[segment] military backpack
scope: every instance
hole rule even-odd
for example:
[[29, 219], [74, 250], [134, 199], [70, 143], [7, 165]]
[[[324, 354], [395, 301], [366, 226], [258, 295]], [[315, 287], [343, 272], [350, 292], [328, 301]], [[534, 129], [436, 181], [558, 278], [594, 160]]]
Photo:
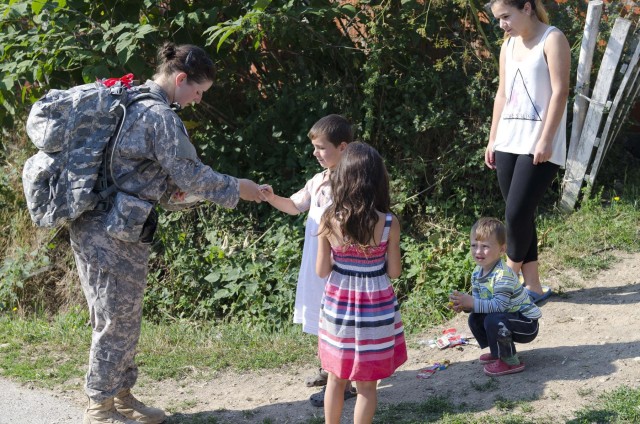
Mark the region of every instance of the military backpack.
[[[27, 134], [40, 151], [26, 161], [22, 172], [23, 187], [31, 219], [39, 227], [54, 227], [77, 218], [85, 211], [94, 209], [99, 202], [112, 194], [116, 190], [114, 185], [106, 187], [106, 178], [103, 174], [105, 152], [109, 146], [117, 142], [128, 106], [137, 101], [151, 97], [163, 101], [157, 94], [150, 93], [147, 87], [142, 86], [132, 87], [133, 76], [130, 74], [120, 79], [102, 80], [64, 90], [52, 89], [32, 106], [26, 125]], [[127, 174], [116, 183], [122, 183], [131, 174]]]

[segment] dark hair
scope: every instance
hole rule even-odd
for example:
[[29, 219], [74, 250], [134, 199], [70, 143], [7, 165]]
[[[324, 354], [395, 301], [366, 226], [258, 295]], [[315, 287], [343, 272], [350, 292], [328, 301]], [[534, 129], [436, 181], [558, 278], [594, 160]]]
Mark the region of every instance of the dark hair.
[[351, 143], [353, 140], [353, 129], [351, 124], [348, 120], [341, 116], [336, 114], [330, 114], [317, 121], [312, 127], [308, 133], [308, 139], [313, 140], [324, 135], [335, 147], [339, 146], [342, 142]]
[[544, 6], [540, 0], [491, 0], [486, 4], [485, 8], [490, 11], [492, 5], [499, 2], [507, 6], [514, 7], [518, 9], [518, 10], [522, 10], [526, 4], [530, 2], [532, 10], [536, 13], [537, 18], [542, 22], [546, 24], [549, 24], [548, 14]]
[[506, 244], [506, 229], [503, 223], [498, 219], [490, 217], [485, 217], [478, 219], [471, 229], [471, 236], [475, 236], [475, 239], [481, 241], [486, 240], [492, 236], [495, 236], [497, 242], [501, 245]]
[[213, 81], [215, 77], [215, 70], [213, 62], [203, 49], [194, 45], [177, 45], [171, 42], [165, 42], [159, 49], [157, 55], [157, 63], [155, 76], [164, 75], [169, 75], [177, 71], [187, 73], [187, 80], [197, 83], [202, 83], [208, 81]]
[[383, 159], [374, 148], [364, 142], [353, 142], [347, 146], [342, 155], [339, 163], [331, 175], [330, 181], [333, 201], [322, 216], [321, 223], [322, 233], [328, 235], [336, 233], [333, 225], [337, 224], [346, 243], [364, 246], [369, 244], [373, 238], [375, 227], [378, 221], [377, 211], [385, 213], [390, 212], [389, 178]]

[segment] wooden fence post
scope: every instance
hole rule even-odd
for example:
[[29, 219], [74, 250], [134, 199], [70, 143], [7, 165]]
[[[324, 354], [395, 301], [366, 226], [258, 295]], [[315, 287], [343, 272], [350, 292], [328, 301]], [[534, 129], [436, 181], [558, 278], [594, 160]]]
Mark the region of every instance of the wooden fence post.
[[635, 99], [639, 85], [638, 66], [640, 55], [640, 38], [637, 38], [634, 52], [629, 61], [627, 69], [623, 78], [619, 86], [600, 138], [600, 142], [587, 181], [588, 184], [593, 184], [601, 163], [609, 147], [615, 138], [627, 115], [631, 106]]
[[615, 74], [632, 22], [623, 18], [617, 18], [610, 36], [598, 74], [579, 141], [575, 149], [575, 155], [567, 158], [566, 170], [563, 182], [562, 198], [560, 204], [561, 210], [568, 212], [573, 210], [581, 188], [597, 137]]
[[599, 31], [599, 24], [602, 14], [603, 4], [603, 0], [590, 0], [588, 7], [577, 69], [576, 83], [571, 132], [567, 157], [572, 159], [576, 151], [588, 106], [587, 100], [585, 97], [589, 95], [590, 78], [593, 56]]

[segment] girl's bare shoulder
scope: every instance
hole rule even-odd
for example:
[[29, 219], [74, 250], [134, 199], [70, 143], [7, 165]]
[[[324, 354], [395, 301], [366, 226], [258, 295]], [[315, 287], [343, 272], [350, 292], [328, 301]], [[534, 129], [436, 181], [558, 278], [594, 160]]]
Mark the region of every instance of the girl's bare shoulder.
[[553, 48], [562, 47], [569, 47], [569, 43], [567, 38], [563, 32], [559, 28], [554, 27], [549, 33], [545, 41], [545, 48], [549, 47]]

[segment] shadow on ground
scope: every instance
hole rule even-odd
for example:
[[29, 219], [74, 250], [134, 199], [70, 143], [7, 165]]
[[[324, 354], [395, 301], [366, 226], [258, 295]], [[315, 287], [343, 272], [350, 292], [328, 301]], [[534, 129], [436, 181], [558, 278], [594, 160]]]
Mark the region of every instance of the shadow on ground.
[[[496, 378], [485, 376], [477, 360], [455, 361], [445, 370], [438, 371], [429, 379], [416, 378], [417, 371], [399, 371], [391, 377], [380, 382], [378, 393], [380, 410], [393, 409], [392, 405], [400, 409], [419, 410], [421, 405], [436, 400], [445, 400], [442, 412], [430, 409], [429, 420], [436, 419], [445, 412], [483, 412], [494, 408], [497, 402], [537, 401], [550, 394], [545, 392], [548, 382], [562, 380], [567, 384], [569, 390], [576, 390], [587, 380], [597, 383], [599, 377], [606, 378], [623, 371], [614, 362], [635, 358], [640, 350], [640, 342], [615, 343], [531, 349], [521, 351], [521, 356], [527, 367], [526, 372]], [[324, 422], [322, 408], [314, 408], [306, 401], [276, 403], [242, 411], [207, 411], [194, 414], [173, 414], [166, 423], [320, 423]], [[343, 422], [352, 422], [354, 400], [350, 400], [345, 403]]]

